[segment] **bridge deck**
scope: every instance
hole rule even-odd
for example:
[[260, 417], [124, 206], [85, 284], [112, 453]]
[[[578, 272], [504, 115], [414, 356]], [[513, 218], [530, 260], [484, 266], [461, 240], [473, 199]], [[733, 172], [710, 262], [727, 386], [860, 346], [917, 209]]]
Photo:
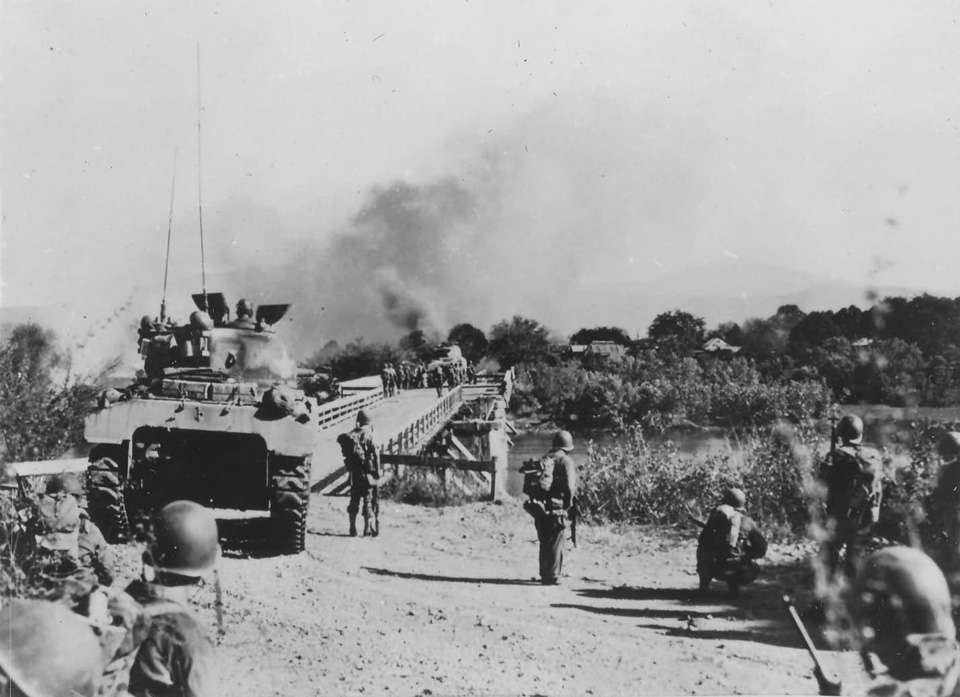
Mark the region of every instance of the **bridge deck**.
[[[438, 398], [434, 388], [406, 390], [395, 396], [388, 398], [367, 409], [372, 418], [373, 432], [378, 446], [382, 447], [405, 430], [422, 415], [435, 407], [442, 398]], [[336, 439], [340, 434], [353, 428], [355, 422], [351, 419], [321, 430], [315, 439], [312, 472], [312, 483], [315, 484], [334, 475], [343, 468], [343, 460]], [[444, 396], [448, 395], [450, 391], [444, 390]]]

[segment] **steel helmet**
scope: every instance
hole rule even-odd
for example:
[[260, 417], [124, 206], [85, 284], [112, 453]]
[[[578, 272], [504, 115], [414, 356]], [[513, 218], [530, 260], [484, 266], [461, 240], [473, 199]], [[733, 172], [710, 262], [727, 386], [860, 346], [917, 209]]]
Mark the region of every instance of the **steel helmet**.
[[728, 505], [736, 509], [743, 508], [746, 502], [746, 494], [739, 488], [732, 487], [725, 489], [721, 501], [722, 505]]
[[372, 423], [371, 417], [369, 413], [366, 409], [360, 409], [357, 413], [356, 419], [356, 423], [360, 425], [367, 425]]
[[83, 497], [85, 493], [78, 476], [74, 473], [69, 472], [54, 475], [48, 480], [45, 489], [46, 495], [55, 496], [61, 494], [69, 494], [78, 498]]
[[236, 314], [237, 318], [253, 316], [253, 305], [246, 298], [241, 298], [236, 305]]
[[837, 434], [844, 443], [850, 443], [857, 444], [862, 441], [864, 427], [863, 422], [858, 416], [849, 414], [843, 416], [839, 421], [837, 425]]
[[572, 451], [574, 448], [573, 440], [571, 434], [565, 430], [558, 430], [554, 436], [552, 442], [552, 449], [559, 449], [568, 452]]
[[938, 445], [939, 456], [945, 461], [951, 461], [960, 456], [960, 432], [953, 431], [945, 433], [940, 439]]
[[[30, 697], [60, 697], [66, 695], [93, 696], [102, 672], [103, 660], [99, 642], [88, 622], [62, 604], [47, 601], [11, 599], [0, 612], [0, 671], [21, 693]], [[19, 694], [0, 681], [0, 689], [4, 695], [10, 693]]]
[[200, 310], [194, 310], [189, 317], [189, 322], [192, 329], [200, 331], [208, 331], [214, 327], [214, 322], [208, 313]]
[[165, 505], [155, 516], [153, 522], [153, 540], [150, 550], [150, 564], [156, 571], [194, 578], [200, 578], [212, 570], [219, 560], [221, 551], [216, 520], [212, 512], [196, 502], [181, 500]]
[[951, 595], [943, 574], [933, 560], [921, 551], [906, 547], [889, 547], [875, 552], [866, 559], [854, 583], [851, 607], [863, 640], [862, 653], [874, 652], [893, 674], [907, 647], [907, 637], [916, 634], [939, 634], [954, 639], [955, 629], [951, 614]]

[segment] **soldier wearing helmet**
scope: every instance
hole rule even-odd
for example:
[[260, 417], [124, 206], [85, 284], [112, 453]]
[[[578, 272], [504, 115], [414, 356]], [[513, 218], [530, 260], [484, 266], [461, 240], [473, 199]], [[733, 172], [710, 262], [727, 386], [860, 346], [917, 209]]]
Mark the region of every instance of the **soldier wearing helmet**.
[[165, 694], [189, 695], [200, 697], [217, 692], [213, 643], [196, 620], [189, 602], [203, 579], [215, 571], [221, 554], [216, 520], [212, 512], [199, 504], [188, 501], [176, 501], [165, 506], [154, 516], [151, 543], [144, 555], [143, 577], [129, 586], [126, 591], [144, 607], [151, 620], [146, 638], [141, 645], [130, 673], [129, 693], [135, 697]]
[[106, 661], [99, 642], [90, 623], [60, 604], [34, 600], [13, 599], [6, 603], [0, 613], [0, 687], [0, 694], [16, 697], [60, 697], [64, 695], [92, 697], [95, 693]]
[[948, 583], [955, 595], [960, 597], [960, 432], [947, 432], [940, 438], [938, 451], [943, 464], [939, 470], [937, 483], [931, 497], [930, 518], [938, 537], [936, 541], [936, 559], [946, 575]]
[[956, 629], [951, 616], [951, 599], [945, 578], [934, 562], [919, 550], [905, 547], [889, 547], [878, 551], [866, 558], [854, 582], [850, 599], [850, 609], [860, 640], [860, 651], [864, 664], [874, 681], [869, 688], [869, 694], [898, 695], [955, 695], [960, 693], [960, 648], [956, 640]]
[[759, 567], [756, 561], [766, 555], [767, 542], [754, 521], [745, 514], [746, 495], [740, 488], [728, 488], [724, 492], [719, 505], [711, 513], [703, 527], [698, 541], [697, 556], [697, 571], [699, 578], [699, 589], [702, 594], [708, 591], [712, 580], [717, 579], [727, 583], [731, 595], [736, 596], [741, 586], [751, 583], [759, 574]]
[[562, 571], [566, 524], [569, 512], [576, 496], [577, 484], [576, 466], [569, 454], [574, 448], [572, 436], [567, 430], [560, 430], [555, 433], [551, 445], [551, 451], [538, 462], [525, 478], [524, 491], [530, 498], [523, 506], [533, 516], [539, 543], [539, 573], [542, 585], [557, 585]]
[[851, 577], [855, 570], [860, 537], [867, 534], [878, 520], [882, 495], [882, 468], [879, 453], [863, 445], [863, 421], [855, 415], [844, 415], [838, 423], [835, 431], [841, 445], [832, 449], [821, 466], [820, 477], [826, 486], [826, 537], [821, 552], [828, 574], [832, 578], [839, 568], [841, 556], [845, 551], [844, 570]]
[[379, 533], [379, 501], [378, 484], [380, 476], [380, 466], [379, 451], [372, 434], [372, 420], [368, 411], [362, 408], [357, 414], [355, 429], [341, 435], [337, 438], [350, 479], [350, 501], [348, 505], [349, 529], [350, 536], [358, 536], [357, 515], [362, 511], [364, 521], [363, 536], [377, 537]]
[[236, 308], [236, 318], [225, 326], [229, 328], [248, 329], [256, 329], [256, 323], [253, 318], [254, 311], [253, 304], [245, 298], [241, 298], [237, 303]]
[[79, 515], [77, 549], [79, 566], [93, 571], [100, 585], [108, 586], [113, 583], [117, 572], [117, 565], [114, 553], [101, 531], [91, 519], [86, 509], [86, 495], [77, 475], [72, 473], [62, 473], [51, 477], [48, 481], [45, 490], [45, 496], [56, 499], [71, 497], [77, 501]]

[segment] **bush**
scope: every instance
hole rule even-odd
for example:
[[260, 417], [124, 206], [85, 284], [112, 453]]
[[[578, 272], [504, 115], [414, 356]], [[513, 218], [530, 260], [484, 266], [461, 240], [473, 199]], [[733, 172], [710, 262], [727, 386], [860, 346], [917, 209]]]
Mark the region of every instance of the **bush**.
[[815, 433], [781, 426], [765, 436], [754, 435], [741, 442], [740, 451], [691, 457], [683, 455], [673, 443], [654, 445], [648, 442], [639, 428], [631, 429], [622, 440], [611, 446], [597, 446], [591, 443], [588, 450], [589, 464], [582, 468], [579, 495], [584, 515], [593, 521], [644, 524], [677, 524], [686, 520], [691, 511], [704, 515], [716, 505], [724, 488], [737, 485], [747, 493], [749, 514], [773, 537], [789, 538], [804, 534], [809, 520], [808, 494], [812, 468], [812, 453], [818, 437]]
[[460, 505], [489, 498], [489, 492], [467, 493], [461, 488], [451, 483], [448, 479], [458, 475], [441, 468], [414, 466], [405, 466], [402, 472], [391, 477], [380, 488], [380, 497], [406, 504], [433, 507]]
[[540, 363], [526, 366], [520, 372], [513, 408], [537, 412], [557, 423], [578, 429], [622, 429], [638, 425], [653, 431], [680, 420], [739, 428], [768, 426], [782, 420], [803, 424], [822, 416], [824, 406], [830, 402], [828, 392], [822, 383], [810, 381], [783, 382], [763, 377], [748, 360], [738, 359], [727, 362], [710, 360], [702, 364], [691, 358], [667, 361], [653, 351], [642, 356], [609, 363], [596, 369], [571, 361], [555, 365]]

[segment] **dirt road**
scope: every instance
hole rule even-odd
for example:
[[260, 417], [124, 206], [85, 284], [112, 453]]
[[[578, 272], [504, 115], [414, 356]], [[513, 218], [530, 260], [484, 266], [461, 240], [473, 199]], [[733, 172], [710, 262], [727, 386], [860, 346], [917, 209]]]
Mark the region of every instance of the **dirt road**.
[[[218, 648], [225, 694], [237, 697], [272, 695], [520, 695], [809, 694], [817, 692], [810, 665], [780, 607], [780, 594], [802, 585], [802, 549], [772, 546], [761, 582], [732, 601], [719, 586], [710, 598], [695, 597], [693, 532], [581, 527], [579, 548], [568, 552], [562, 586], [545, 588], [535, 583], [537, 548], [533, 524], [516, 501], [436, 509], [382, 503], [380, 538], [348, 538], [344, 499], [317, 496], [312, 503], [306, 553], [291, 557], [272, 556], [262, 543], [263, 523], [257, 519], [221, 520], [226, 557], [222, 566], [226, 628]], [[842, 675], [856, 675], [856, 657], [834, 653], [826, 658]], [[214, 628], [213, 592], [206, 588], [199, 596], [205, 622]], [[137, 567], [138, 549], [123, 548], [128, 574]]]

